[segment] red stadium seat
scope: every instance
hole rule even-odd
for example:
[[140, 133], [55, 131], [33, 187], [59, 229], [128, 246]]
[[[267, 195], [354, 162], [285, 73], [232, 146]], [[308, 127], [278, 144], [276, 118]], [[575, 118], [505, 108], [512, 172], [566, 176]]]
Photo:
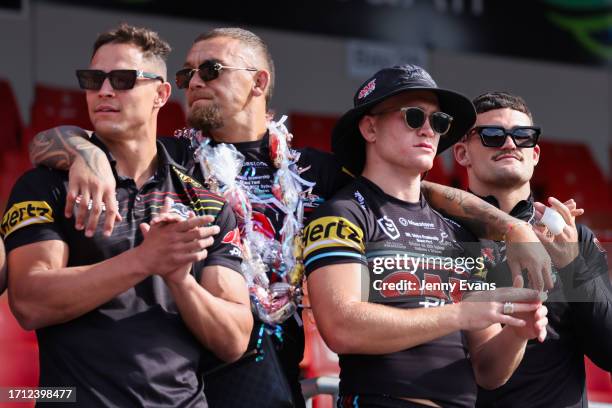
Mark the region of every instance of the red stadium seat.
[[23, 131], [23, 123], [16, 100], [10, 85], [6, 80], [0, 80], [0, 125], [0, 144], [2, 151], [11, 150], [15, 150], [19, 148]]
[[447, 172], [445, 168], [445, 164], [443, 158], [439, 156], [437, 156], [434, 161], [432, 169], [428, 171], [426, 175], [425, 180], [436, 183], [446, 185], [451, 185], [452, 181], [451, 176]]
[[169, 100], [160, 110], [158, 117], [158, 121], [157, 136], [170, 136], [174, 135], [175, 130], [180, 129], [186, 126], [185, 114], [182, 107], [181, 103], [175, 101]]
[[[338, 377], [340, 372], [337, 354], [330, 350], [322, 339], [317, 327], [311, 309], [306, 309], [303, 314], [305, 337], [305, 345], [304, 358], [300, 364], [305, 378], [317, 378], [327, 376]], [[312, 398], [312, 408], [332, 408], [335, 402], [331, 395], [319, 395]]]
[[587, 382], [588, 398], [591, 402], [612, 403], [612, 382], [611, 373], [604, 371], [598, 367], [587, 358], [585, 358], [585, 366], [587, 378]]
[[532, 181], [533, 187], [538, 199], [543, 200], [548, 196], [555, 196], [563, 201], [570, 198], [574, 198], [580, 206], [589, 211], [608, 211], [608, 183], [601, 170], [593, 158], [588, 146], [580, 143], [558, 142], [540, 142], [542, 151], [540, 162], [536, 168]]
[[292, 147], [296, 148], [309, 147], [315, 148], [324, 151], [331, 151], [331, 134], [338, 117], [334, 115], [320, 115], [301, 113], [291, 113], [289, 116], [290, 130], [293, 135]]
[[10, 150], [0, 152], [0, 171], [3, 175], [0, 179], [0, 214], [3, 213], [5, 204], [8, 199], [11, 190], [17, 179], [27, 170], [32, 167], [26, 152], [22, 150]]
[[[312, 379], [324, 377], [338, 377], [340, 371], [337, 354], [329, 349], [321, 337], [316, 325], [312, 311], [308, 306], [310, 305], [308, 297], [308, 289], [306, 284], [304, 284], [304, 295], [303, 304], [308, 307], [304, 311], [302, 316], [304, 324], [305, 342], [304, 358], [300, 364], [304, 378], [308, 379]], [[312, 408], [332, 408], [335, 403], [331, 395], [318, 395], [312, 398]]]
[[[91, 129], [92, 125], [90, 121], [84, 92], [80, 90], [60, 88], [42, 85], [36, 85], [34, 102], [31, 112], [31, 135], [35, 135], [37, 132], [60, 125], [75, 125], [87, 129]], [[30, 141], [26, 140], [24, 146]]]

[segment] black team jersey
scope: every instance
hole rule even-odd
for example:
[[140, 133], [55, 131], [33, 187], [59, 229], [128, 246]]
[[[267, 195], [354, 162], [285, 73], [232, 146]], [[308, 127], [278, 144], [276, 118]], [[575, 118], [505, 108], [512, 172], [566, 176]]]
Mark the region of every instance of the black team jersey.
[[[431, 208], [422, 196], [418, 203], [408, 203], [388, 195], [366, 178], [359, 177], [316, 211], [305, 230], [305, 262], [307, 274], [327, 265], [349, 263], [362, 263], [362, 297], [367, 296], [368, 302], [408, 309], [439, 306], [460, 300], [462, 291], [486, 289], [480, 277], [485, 274], [484, 265], [476, 238], [460, 225], [442, 216]], [[421, 345], [398, 352], [380, 355], [340, 355], [340, 395], [384, 395], [432, 400], [442, 406], [463, 407], [473, 406], [476, 398], [476, 385], [463, 334], [459, 331]]]
[[[65, 404], [71, 407], [118, 407], [153, 406], [206, 407], [200, 371], [207, 361], [213, 360], [212, 352], [204, 349], [182, 320], [173, 297], [160, 276], [151, 276], [90, 312], [68, 322], [36, 330], [40, 353], [40, 387], [76, 387], [77, 403]], [[233, 213], [220, 197], [211, 193], [187, 174], [185, 169], [170, 158], [162, 145], [158, 143], [158, 169], [155, 175], [139, 189], [132, 179], [116, 176], [119, 211], [124, 220], [117, 223], [111, 237], [103, 237], [101, 224], [92, 239], [74, 228], [74, 220], [64, 218], [68, 173], [42, 168], [33, 169], [19, 179], [13, 189], [2, 222], [1, 230], [8, 252], [21, 246], [45, 240], [61, 240], [69, 246], [68, 266], [90, 265], [113, 257], [139, 245], [143, 239], [138, 226], [158, 214], [165, 197], [170, 197], [183, 208], [189, 208], [199, 215], [211, 214], [220, 228], [204, 262], [195, 263], [191, 273], [199, 281], [204, 266], [219, 265], [239, 272], [241, 259], [236, 221]], [[91, 140], [106, 152], [113, 168], [115, 162], [99, 139], [95, 137]]]
[[[477, 407], [484, 408], [536, 407], [575, 408], [588, 406], [585, 382], [584, 355], [588, 357], [604, 370], [612, 371], [612, 291], [608, 275], [606, 252], [591, 230], [585, 226], [577, 224], [580, 255], [564, 268], [555, 271], [557, 278], [545, 304], [548, 309], [547, 336], [543, 344], [534, 339], [528, 342], [523, 359], [507, 383], [496, 390], [479, 389]], [[497, 287], [512, 286], [511, 275], [506, 260], [504, 242], [483, 241], [489, 265], [486, 281], [496, 283]], [[525, 200], [521, 200], [509, 214], [532, 224], [534, 220], [533, 196]], [[499, 203], [492, 195], [483, 199], [499, 208]]]
[[[271, 162], [269, 148], [269, 136], [267, 133], [262, 140], [232, 144], [246, 157], [238, 178], [255, 193], [261, 201], [270, 201], [266, 204], [253, 204], [254, 227], [268, 237], [273, 237], [278, 240], [284, 219], [284, 213], [274, 203], [272, 191], [276, 169]], [[353, 178], [343, 172], [341, 167], [331, 154], [312, 149], [298, 149], [299, 158], [297, 164], [301, 170], [300, 177], [315, 184], [304, 199], [304, 214], [306, 219], [322, 203]], [[304, 405], [299, 382], [299, 363], [303, 359], [304, 345], [304, 334], [301, 322], [294, 318], [290, 318], [282, 324], [283, 332], [282, 344], [279, 344], [279, 356], [295, 398], [297, 407]], [[199, 164], [193, 162], [193, 151], [188, 140], [179, 138], [160, 138], [172, 156], [196, 174], [200, 171]], [[279, 277], [269, 275], [270, 282], [275, 282]]]

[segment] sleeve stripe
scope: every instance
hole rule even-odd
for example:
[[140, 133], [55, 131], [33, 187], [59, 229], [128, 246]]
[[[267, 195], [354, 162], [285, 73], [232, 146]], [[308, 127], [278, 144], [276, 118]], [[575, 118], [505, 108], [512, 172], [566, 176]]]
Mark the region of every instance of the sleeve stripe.
[[351, 247], [360, 251], [363, 251], [363, 249], [360, 245], [349, 240], [334, 239], [325, 240], [316, 242], [310, 245], [304, 249], [304, 257], [308, 256], [312, 252], [317, 249], [331, 247]]
[[306, 267], [313, 262], [319, 259], [332, 256], [349, 257], [358, 258], [356, 259], [363, 260], [364, 258], [361, 254], [357, 254], [352, 252], [345, 252], [341, 251], [339, 252], [330, 252], [317, 255], [307, 260], [304, 265]]

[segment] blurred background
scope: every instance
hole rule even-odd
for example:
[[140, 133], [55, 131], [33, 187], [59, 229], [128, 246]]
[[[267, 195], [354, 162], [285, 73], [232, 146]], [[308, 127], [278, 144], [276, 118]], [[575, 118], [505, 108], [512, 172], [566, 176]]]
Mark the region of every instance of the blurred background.
[[[357, 87], [379, 68], [399, 63], [416, 63], [426, 68], [441, 87], [457, 90], [471, 98], [489, 90], [505, 90], [523, 96], [534, 114], [535, 123], [543, 128], [541, 161], [533, 181], [534, 192], [540, 201], [551, 194], [563, 200], [573, 197], [587, 211], [580, 221], [589, 225], [603, 242], [612, 240], [612, 0], [268, 0], [264, 2], [230, 0], [218, 1], [103, 0], [1, 0], [0, 9], [0, 210], [4, 205], [15, 179], [30, 167], [26, 145], [38, 131], [64, 123], [90, 127], [85, 100], [77, 84], [74, 69], [87, 67], [96, 35], [123, 22], [153, 28], [174, 47], [168, 62], [170, 80], [181, 66], [195, 36], [216, 27], [239, 26], [256, 32], [269, 46], [278, 71], [272, 106], [277, 118], [288, 114], [295, 147], [308, 146], [329, 150], [329, 134], [337, 118], [352, 105], [352, 98]], [[21, 331], [8, 312], [6, 294], [0, 297], [0, 385], [37, 385], [37, 351], [34, 333]], [[309, 313], [305, 315], [308, 345], [303, 365], [305, 378], [337, 373], [337, 358], [321, 342]], [[183, 92], [174, 88], [171, 102], [160, 111], [159, 135], [170, 135], [184, 124]], [[430, 180], [465, 188], [466, 175], [446, 153], [428, 175]], [[591, 400], [612, 402], [610, 377], [591, 368], [589, 382]], [[331, 398], [315, 401], [317, 406], [330, 406]]]

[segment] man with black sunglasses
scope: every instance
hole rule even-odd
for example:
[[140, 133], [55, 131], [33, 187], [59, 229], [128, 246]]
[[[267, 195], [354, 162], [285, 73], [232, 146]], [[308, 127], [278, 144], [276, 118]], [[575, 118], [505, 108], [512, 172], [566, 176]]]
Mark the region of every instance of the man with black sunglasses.
[[[188, 121], [191, 126], [210, 136], [215, 144], [220, 142], [233, 144], [247, 159], [239, 177], [265, 199], [272, 195], [276, 170], [271, 154], [267, 115], [274, 86], [275, 72], [273, 60], [265, 43], [254, 33], [238, 28], [219, 28], [199, 36], [192, 45], [183, 67], [176, 74], [176, 85], [185, 90], [188, 108]], [[109, 169], [100, 152], [87, 141], [87, 135], [80, 129], [65, 128], [39, 133], [31, 145], [31, 155], [33, 162], [66, 169], [74, 162], [71, 170], [70, 189], [73, 197], [85, 193], [96, 207], [106, 203], [105, 233], [111, 233], [115, 217], [114, 197], [115, 191], [114, 181], [108, 177]], [[463, 219], [480, 235], [491, 238], [503, 236], [507, 231], [515, 241], [536, 239], [532, 232], [521, 228], [509, 228], [515, 220], [472, 196], [455, 189], [424, 183], [423, 188], [433, 205]], [[302, 171], [299, 176], [315, 185], [304, 200], [305, 216], [309, 215], [320, 203], [329, 198], [350, 180], [334, 156], [311, 149], [301, 149], [297, 165]], [[293, 317], [282, 323], [283, 339], [279, 356], [293, 393], [295, 406], [303, 406], [299, 380], [299, 363], [303, 357], [304, 335], [299, 319]], [[540, 284], [544, 287], [548, 274], [547, 256], [539, 250], [513, 258], [516, 270], [527, 268], [540, 277]], [[258, 224], [270, 235], [280, 239], [284, 218], [281, 211], [271, 206], [261, 206], [257, 210]], [[160, 138], [176, 161], [189, 167], [194, 165], [192, 149], [188, 140], [172, 138]], [[86, 222], [87, 203], [81, 201], [75, 224], [89, 234], [101, 227], [97, 213]], [[422, 121], [426, 119], [423, 111], [406, 110], [407, 120]], [[442, 115], [434, 115], [429, 119], [434, 126], [442, 126], [449, 121]], [[66, 207], [67, 215], [72, 215], [73, 206]], [[251, 401], [253, 407], [258, 401]]]
[[[240, 357], [246, 349], [252, 325], [248, 291], [241, 270], [241, 256], [236, 219], [232, 211], [222, 198], [203, 188], [202, 184], [188, 175], [186, 169], [172, 159], [163, 145], [156, 142], [157, 114], [170, 96], [171, 87], [166, 81], [166, 59], [171, 47], [152, 30], [124, 25], [100, 35], [95, 43], [89, 69], [76, 71], [79, 83], [86, 91], [87, 104], [94, 131], [90, 140], [103, 154], [105, 164], [110, 166], [117, 188], [115, 205], [120, 216], [113, 234], [85, 233], [63, 215], [68, 193], [68, 172], [39, 167], [28, 172], [18, 180], [10, 196], [0, 231], [7, 245], [10, 279], [11, 309], [24, 329], [36, 330], [40, 354], [40, 387], [75, 387], [73, 407], [111, 407], [156, 406], [207, 407], [200, 367], [218, 359], [230, 362]], [[96, 214], [104, 210], [96, 205], [90, 210]], [[84, 194], [77, 199], [88, 203], [89, 197]]]
[[[333, 132], [332, 148], [354, 172], [361, 175], [315, 212], [304, 231], [305, 243], [304, 253], [311, 304], [320, 332], [330, 348], [340, 355], [340, 407], [472, 407], [476, 398], [476, 382], [491, 389], [503, 384], [519, 362], [528, 339], [545, 337], [546, 313], [535, 290], [518, 288], [496, 291], [480, 282], [484, 273], [480, 248], [474, 236], [463, 227], [432, 209], [421, 192], [421, 175], [431, 169], [436, 155], [453, 145], [472, 125], [475, 119], [474, 107], [465, 96], [438, 87], [426, 71], [413, 64], [382, 69], [361, 85], [354, 97], [354, 108], [342, 115]], [[485, 290], [469, 296], [462, 300], [462, 292]]]
[[[549, 323], [547, 339], [543, 343], [531, 342], [527, 345], [524, 358], [514, 374], [503, 387], [490, 391], [479, 389], [477, 407], [583, 407], [587, 405], [585, 386], [584, 355], [609, 372], [612, 368], [612, 298], [607, 269], [606, 253], [591, 230], [583, 225], [575, 223], [575, 216], [582, 212], [575, 210], [573, 199], [564, 204], [551, 197], [548, 202], [564, 219], [563, 231], [555, 236], [540, 227], [536, 228], [538, 235], [549, 251], [557, 276], [555, 287], [550, 291], [547, 302]], [[537, 143], [541, 128], [533, 125], [532, 115], [523, 98], [504, 92], [488, 92], [473, 100], [477, 113], [476, 125], [454, 148], [455, 159], [467, 169], [470, 190], [492, 204], [518, 218], [533, 224], [540, 219], [545, 208], [543, 204], [535, 202], [531, 189], [530, 181], [542, 151]], [[505, 261], [505, 246], [503, 242], [487, 242], [491, 263], [487, 279], [501, 287], [511, 285], [511, 276]]]

